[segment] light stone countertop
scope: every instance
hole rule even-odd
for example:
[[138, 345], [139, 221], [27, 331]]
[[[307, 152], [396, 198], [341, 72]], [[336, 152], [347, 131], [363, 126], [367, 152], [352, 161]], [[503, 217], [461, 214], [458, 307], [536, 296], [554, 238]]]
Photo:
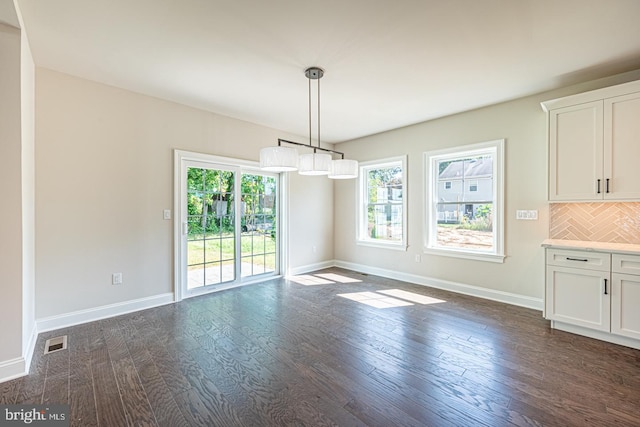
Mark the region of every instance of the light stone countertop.
[[634, 244], [611, 243], [601, 242], [584, 241], [574, 240], [547, 239], [542, 242], [542, 247], [548, 248], [581, 250], [614, 253], [620, 253], [640, 255], [640, 244]]

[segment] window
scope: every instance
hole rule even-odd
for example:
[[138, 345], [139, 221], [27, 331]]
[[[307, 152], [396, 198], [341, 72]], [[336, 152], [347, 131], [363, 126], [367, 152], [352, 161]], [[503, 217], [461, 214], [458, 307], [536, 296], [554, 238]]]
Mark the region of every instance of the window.
[[406, 155], [377, 161], [360, 163], [359, 185], [358, 242], [360, 244], [406, 250]]
[[425, 153], [426, 187], [428, 192], [426, 202], [425, 252], [443, 255], [499, 262], [504, 261], [503, 240], [503, 161], [504, 139]]

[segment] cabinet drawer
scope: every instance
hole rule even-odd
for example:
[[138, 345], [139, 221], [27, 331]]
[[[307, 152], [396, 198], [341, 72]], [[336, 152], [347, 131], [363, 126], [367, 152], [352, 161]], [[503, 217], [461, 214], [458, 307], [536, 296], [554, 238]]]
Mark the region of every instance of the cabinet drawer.
[[640, 255], [616, 254], [612, 254], [612, 272], [617, 273], [621, 273], [635, 275], [640, 275]]
[[601, 271], [610, 271], [610, 254], [597, 252], [554, 249], [547, 249], [547, 264], [550, 265], [566, 267], [578, 268]]

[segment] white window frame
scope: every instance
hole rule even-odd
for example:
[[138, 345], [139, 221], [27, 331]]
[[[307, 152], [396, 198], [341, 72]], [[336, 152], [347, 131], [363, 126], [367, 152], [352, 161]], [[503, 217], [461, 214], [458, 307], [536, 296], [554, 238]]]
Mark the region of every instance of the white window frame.
[[[425, 201], [424, 253], [500, 263], [504, 262], [504, 150], [505, 139], [491, 141], [426, 152], [424, 154], [425, 188], [427, 189]], [[493, 251], [484, 251], [467, 248], [453, 248], [437, 246], [436, 242], [437, 236], [436, 230], [437, 224], [437, 204], [438, 162], [442, 160], [459, 157], [483, 155], [488, 154], [493, 155], [493, 238]]]
[[[357, 197], [358, 211], [356, 229], [356, 243], [359, 245], [407, 251], [407, 198], [408, 194], [407, 175], [407, 156], [404, 155], [366, 162], [360, 162], [360, 167]], [[372, 239], [368, 236], [367, 229], [367, 209], [368, 199], [367, 195], [368, 175], [369, 170], [386, 168], [400, 165], [402, 169], [402, 239], [399, 241], [389, 241]]]

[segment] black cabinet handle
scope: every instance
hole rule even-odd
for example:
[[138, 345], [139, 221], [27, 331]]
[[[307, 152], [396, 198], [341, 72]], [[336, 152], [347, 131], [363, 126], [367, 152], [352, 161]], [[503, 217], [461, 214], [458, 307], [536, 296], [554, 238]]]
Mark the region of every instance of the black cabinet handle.
[[566, 257], [566, 260], [573, 261], [588, 262], [588, 259], [580, 259], [576, 258]]
[[601, 179], [597, 179], [597, 194], [600, 194], [601, 192], [600, 187]]
[[606, 193], [607, 193], [611, 192], [609, 190], [609, 183], [610, 179], [608, 177], [606, 180]]
[[604, 279], [604, 294], [606, 295], [608, 294], [607, 287], [607, 279]]

